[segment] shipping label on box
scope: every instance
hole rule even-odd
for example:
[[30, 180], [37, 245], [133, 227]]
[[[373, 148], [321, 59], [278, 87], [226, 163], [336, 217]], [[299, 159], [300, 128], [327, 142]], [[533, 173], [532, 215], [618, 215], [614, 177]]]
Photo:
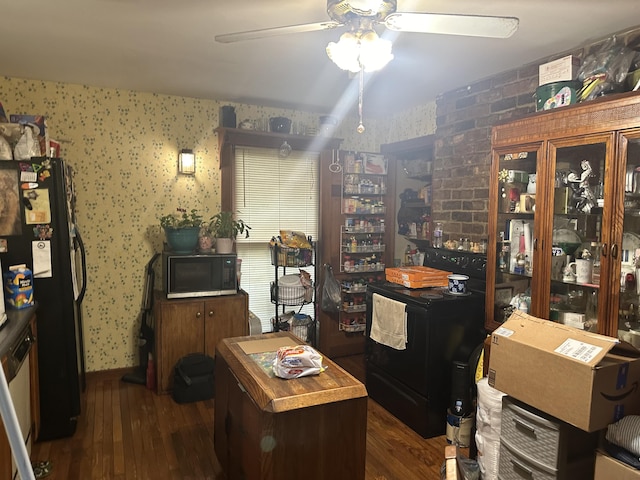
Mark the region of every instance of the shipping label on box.
[[550, 83], [575, 80], [580, 66], [580, 59], [571, 55], [570, 55], [554, 61], [543, 64], [539, 66], [539, 86], [545, 85]]
[[490, 353], [489, 384], [500, 391], [570, 424], [589, 432], [599, 430], [627, 415], [640, 413], [640, 352], [629, 345], [620, 343], [618, 339], [584, 331], [515, 311], [502, 326], [493, 332]]

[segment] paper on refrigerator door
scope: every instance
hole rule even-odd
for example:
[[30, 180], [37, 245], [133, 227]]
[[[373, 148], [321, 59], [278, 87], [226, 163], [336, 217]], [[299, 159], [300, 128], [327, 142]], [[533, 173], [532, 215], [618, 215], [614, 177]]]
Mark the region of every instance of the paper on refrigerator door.
[[23, 202], [25, 205], [25, 223], [29, 225], [36, 224], [43, 224], [51, 222], [51, 210], [49, 196], [49, 189], [34, 189], [23, 191]]
[[32, 242], [33, 273], [33, 278], [47, 278], [52, 277], [51, 252], [51, 245], [49, 240], [38, 240]]

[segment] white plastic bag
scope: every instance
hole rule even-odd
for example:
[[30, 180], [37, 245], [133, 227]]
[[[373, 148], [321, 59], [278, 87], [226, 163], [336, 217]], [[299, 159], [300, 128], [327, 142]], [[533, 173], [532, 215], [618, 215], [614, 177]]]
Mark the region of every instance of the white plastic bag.
[[41, 156], [39, 140], [38, 139], [39, 128], [37, 126], [30, 124], [23, 125], [23, 132], [14, 149], [14, 160], [28, 160], [32, 158]]
[[275, 375], [281, 378], [288, 379], [297, 378], [321, 373], [324, 369], [322, 365], [322, 355], [310, 346], [306, 345], [298, 345], [291, 347], [282, 347], [278, 349], [274, 362], [273, 367]]

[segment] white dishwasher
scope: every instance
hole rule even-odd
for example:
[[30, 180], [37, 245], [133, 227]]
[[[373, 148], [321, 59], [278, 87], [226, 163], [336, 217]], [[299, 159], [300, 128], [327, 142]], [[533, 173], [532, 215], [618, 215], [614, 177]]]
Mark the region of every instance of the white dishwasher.
[[[27, 325], [20, 334], [18, 339], [7, 354], [7, 360], [8, 374], [7, 378], [10, 395], [18, 421], [23, 440], [30, 456], [32, 443], [31, 432], [31, 400], [30, 377], [30, 351], [32, 347], [33, 337], [30, 325]], [[12, 454], [12, 478], [20, 478], [17, 472], [17, 466]]]

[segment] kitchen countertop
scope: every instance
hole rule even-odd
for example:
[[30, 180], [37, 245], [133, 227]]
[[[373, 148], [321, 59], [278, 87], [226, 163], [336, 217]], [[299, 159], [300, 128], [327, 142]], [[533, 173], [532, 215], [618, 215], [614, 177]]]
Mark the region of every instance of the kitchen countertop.
[[35, 314], [38, 305], [34, 305], [34, 306], [18, 310], [7, 310], [7, 321], [0, 330], [0, 358], [4, 357], [17, 340], [20, 334]]
[[324, 356], [322, 362], [327, 369], [320, 374], [308, 376], [284, 381], [273, 374], [271, 367], [277, 349], [281, 346], [291, 346], [299, 344], [300, 340], [289, 332], [279, 332], [253, 336], [247, 336], [222, 339], [215, 350], [225, 359], [258, 408], [266, 412], [277, 413], [358, 398], [367, 397], [367, 390], [363, 384]]

